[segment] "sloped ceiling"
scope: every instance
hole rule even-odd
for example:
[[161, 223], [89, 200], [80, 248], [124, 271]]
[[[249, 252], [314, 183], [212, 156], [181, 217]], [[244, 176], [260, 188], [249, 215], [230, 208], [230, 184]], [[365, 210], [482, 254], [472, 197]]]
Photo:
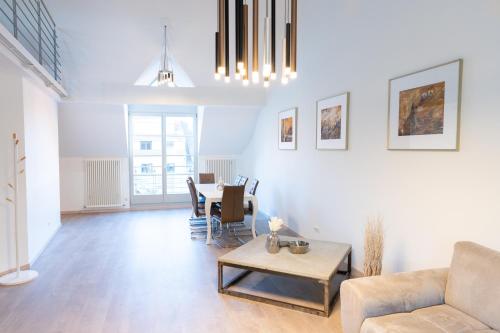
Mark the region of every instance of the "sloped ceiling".
[[[169, 32], [169, 48], [176, 61], [185, 71], [194, 84], [196, 88], [184, 88], [206, 91], [206, 88], [219, 88], [228, 90], [228, 97], [233, 90], [245, 90], [244, 96], [253, 104], [262, 104], [265, 94], [262, 88], [241, 88], [237, 83], [227, 86], [213, 79], [214, 57], [214, 33], [216, 29], [216, 2], [200, 0], [45, 0], [58, 26], [64, 70], [64, 84], [74, 99], [106, 99], [107, 92], [116, 96], [118, 91], [126, 91], [128, 96], [146, 91], [148, 96], [157, 92], [162, 95], [175, 95], [174, 91], [139, 89], [130, 91], [135, 82], [149, 65], [160, 56], [162, 37], [162, 25], [167, 24]], [[148, 103], [143, 97], [129, 102], [125, 95], [123, 102]]]
[[200, 125], [199, 150], [199, 154], [207, 156], [212, 155], [237, 155], [242, 153], [248, 144], [253, 134], [260, 109], [253, 107], [241, 107], [237, 108], [231, 107], [205, 107]]

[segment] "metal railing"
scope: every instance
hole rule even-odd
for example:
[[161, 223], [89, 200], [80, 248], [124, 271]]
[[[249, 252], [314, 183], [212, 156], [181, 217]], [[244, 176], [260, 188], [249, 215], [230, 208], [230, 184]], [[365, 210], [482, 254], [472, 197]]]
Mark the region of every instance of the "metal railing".
[[61, 66], [59, 48], [57, 40], [57, 36], [56, 25], [47, 8], [43, 0], [0, 0], [0, 23], [4, 25], [11, 33], [37, 60], [52, 76], [57, 82], [61, 82]]
[[[133, 177], [134, 195], [158, 195], [163, 193], [163, 175], [161, 166], [151, 166], [146, 168], [140, 167], [133, 167]], [[188, 189], [186, 185], [186, 180], [188, 176], [194, 177], [194, 170], [190, 167], [181, 166], [187, 171], [183, 172], [166, 172], [167, 194], [181, 194], [188, 193]]]

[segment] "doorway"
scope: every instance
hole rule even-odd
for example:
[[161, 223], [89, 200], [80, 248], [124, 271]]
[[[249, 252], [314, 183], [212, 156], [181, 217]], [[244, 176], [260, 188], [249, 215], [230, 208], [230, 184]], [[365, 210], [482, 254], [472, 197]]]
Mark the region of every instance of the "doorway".
[[196, 113], [181, 113], [159, 112], [150, 113], [140, 112], [129, 112], [129, 122], [131, 197], [131, 204], [147, 204], [178, 203], [190, 201], [189, 191], [186, 184], [186, 177], [194, 177], [197, 172], [197, 123]]

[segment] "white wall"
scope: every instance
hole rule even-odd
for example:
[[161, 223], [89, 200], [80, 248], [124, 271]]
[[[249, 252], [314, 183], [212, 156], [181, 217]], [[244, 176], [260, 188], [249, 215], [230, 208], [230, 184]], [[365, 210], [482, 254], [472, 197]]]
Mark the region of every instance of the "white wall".
[[60, 103], [59, 126], [60, 158], [60, 176], [61, 208], [62, 212], [72, 212], [84, 210], [84, 159], [89, 158], [118, 158], [122, 160], [122, 195], [125, 207], [129, 206], [128, 144], [127, 123], [127, 108], [123, 105], [87, 103]]
[[[353, 243], [355, 268], [362, 269], [363, 231], [368, 217], [380, 215], [384, 218], [386, 237], [384, 266], [386, 272], [445, 266], [449, 265], [453, 243], [459, 240], [472, 240], [500, 250], [500, 173], [500, 111], [498, 107], [500, 84], [500, 44], [496, 43], [500, 29], [500, 3], [494, 0], [478, 1], [454, 0], [392, 1], [342, 1], [318, 0], [312, 5], [308, 2], [299, 2], [299, 78], [285, 88], [278, 87], [271, 90], [267, 106], [260, 114], [255, 133], [243, 159], [242, 167], [261, 180], [258, 193], [260, 207], [266, 214], [283, 216], [293, 228], [306, 237]], [[387, 151], [386, 147], [388, 96], [388, 79], [449, 61], [464, 58], [463, 91], [461, 125], [461, 148], [459, 152]], [[315, 149], [315, 101], [345, 91], [351, 92], [348, 151], [319, 151]], [[298, 106], [298, 151], [278, 151], [277, 146], [278, 131], [277, 112], [293, 106]]]
[[60, 156], [65, 157], [127, 157], [127, 138], [125, 118], [125, 110], [123, 105], [102, 104], [88, 103], [60, 103]]
[[60, 225], [59, 161], [58, 122], [58, 110], [56, 97], [47, 93], [47, 88], [41, 88], [28, 79], [23, 79], [23, 100], [25, 135], [26, 173], [26, 180], [28, 243], [29, 256], [31, 263], [39, 256]]
[[[15, 265], [14, 221], [13, 216], [14, 211], [13, 206], [7, 203], [4, 198], [8, 196], [12, 197], [12, 191], [9, 190], [7, 184], [12, 183], [14, 174], [12, 163], [13, 149], [12, 138], [12, 134], [16, 132], [19, 137], [23, 138], [24, 134], [22, 104], [22, 83], [20, 72], [0, 53], [0, 170], [0, 273], [12, 269]], [[20, 195], [18, 199], [19, 206], [20, 232], [21, 237], [20, 248], [21, 252], [20, 257], [23, 264], [28, 262], [25, 213], [26, 199], [24, 186], [25, 180], [24, 175], [20, 177], [19, 189]], [[24, 142], [21, 141], [20, 151], [24, 151]]]
[[46, 245], [60, 224], [59, 207], [57, 116], [57, 96], [39, 80], [24, 70], [20, 64], [4, 56], [6, 51], [0, 47], [0, 212], [0, 274], [15, 268], [15, 253], [13, 207], [3, 200], [8, 195], [12, 198], [12, 191], [8, 190], [7, 184], [14, 182], [12, 133], [16, 133], [20, 141], [19, 147], [20, 155], [26, 154], [25, 172], [19, 176], [19, 184], [18, 211], [20, 240], [19, 244], [21, 265], [33, 263]]

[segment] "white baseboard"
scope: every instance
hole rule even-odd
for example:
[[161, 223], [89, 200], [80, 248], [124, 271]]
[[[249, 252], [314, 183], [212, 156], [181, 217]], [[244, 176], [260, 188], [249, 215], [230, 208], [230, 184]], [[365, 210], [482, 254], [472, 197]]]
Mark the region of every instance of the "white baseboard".
[[87, 209], [76, 211], [62, 211], [60, 215], [68, 215], [87, 214], [110, 213], [118, 212], [137, 211], [157, 210], [172, 209], [180, 209], [191, 208], [191, 203], [170, 203], [168, 204], [149, 204], [133, 205], [129, 207], [119, 208], [114, 208], [92, 209]]

